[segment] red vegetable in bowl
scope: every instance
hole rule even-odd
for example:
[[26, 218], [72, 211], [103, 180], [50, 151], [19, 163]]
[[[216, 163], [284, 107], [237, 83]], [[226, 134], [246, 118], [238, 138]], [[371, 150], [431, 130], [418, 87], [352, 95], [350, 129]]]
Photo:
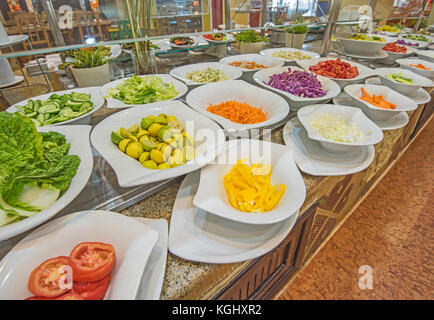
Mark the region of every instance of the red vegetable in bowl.
[[335, 60], [328, 60], [322, 61], [313, 66], [310, 66], [309, 70], [323, 76], [339, 79], [350, 79], [354, 78], [359, 75], [358, 68], [355, 66], [352, 67], [349, 63], [342, 61], [338, 58]]
[[397, 44], [398, 43], [388, 43], [381, 49], [383, 50], [391, 52], [400, 53], [405, 53], [407, 52], [407, 48], [405, 46]]

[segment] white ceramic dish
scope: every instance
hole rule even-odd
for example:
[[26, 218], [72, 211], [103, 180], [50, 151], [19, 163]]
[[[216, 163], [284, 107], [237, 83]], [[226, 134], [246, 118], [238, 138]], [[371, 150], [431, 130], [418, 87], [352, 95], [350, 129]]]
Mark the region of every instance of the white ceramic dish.
[[[322, 86], [328, 93], [323, 97], [311, 98], [300, 97], [279, 89], [274, 88], [266, 84], [268, 82], [272, 75], [282, 73], [288, 71], [289, 67], [280, 67], [269, 69], [259, 71], [254, 74], [253, 78], [255, 82], [270, 90], [277, 92], [287, 97], [290, 102], [291, 109], [298, 108], [305, 105], [322, 102], [331, 99], [340, 93], [340, 89], [339, 85], [332, 80], [328, 78], [314, 74], [316, 75], [318, 80], [321, 82]], [[291, 71], [306, 71], [301, 68], [290, 66]]]
[[381, 62], [385, 64], [393, 64], [397, 59], [401, 59], [412, 55], [415, 53], [416, 49], [412, 47], [408, 46], [406, 46], [407, 50], [405, 53], [400, 53], [383, 50], [382, 51], [387, 53], [389, 55], [388, 56], [379, 60]]
[[27, 99], [15, 104], [7, 109], [6, 111], [12, 113], [18, 111], [15, 106], [22, 106], [27, 104], [28, 100], [44, 100], [48, 99], [51, 95], [56, 94], [60, 95], [64, 94], [68, 94], [72, 92], [83, 93], [91, 95], [91, 100], [94, 104], [94, 108], [87, 113], [79, 117], [69, 120], [58, 123], [53, 124], [46, 127], [60, 126], [58, 125], [73, 124], [75, 125], [80, 124], [90, 124], [90, 119], [92, 114], [103, 106], [105, 101], [103, 97], [99, 91], [100, 87], [87, 87], [85, 88], [76, 88], [62, 91], [52, 92], [29, 99]]
[[82, 242], [100, 242], [112, 244], [116, 253], [116, 262], [111, 275], [110, 285], [105, 296], [106, 300], [131, 300], [135, 299], [147, 260], [158, 238], [158, 233], [145, 225], [123, 215], [107, 211], [83, 211], [56, 219], [36, 230], [19, 242], [3, 259], [0, 263], [0, 299], [24, 299], [33, 295], [27, 288], [28, 280], [32, 270], [47, 259], [55, 257], [68, 255], [76, 245]]
[[[345, 87], [345, 92], [352, 97], [359, 107], [361, 107], [368, 117], [377, 120], [386, 120], [396, 116], [399, 113], [405, 111], [405, 112], [417, 109], [417, 104], [413, 100], [402, 94], [384, 85], [355, 84]], [[398, 106], [394, 109], [385, 109], [377, 107], [359, 98], [362, 96], [361, 88], [363, 88], [372, 96], [373, 94], [377, 95], [381, 95], [388, 101]]]
[[[106, 84], [100, 88], [102, 96], [106, 97], [107, 101], [107, 108], [122, 108], [131, 107], [137, 105], [131, 105], [126, 103], [122, 101], [108, 96], [110, 89], [115, 87], [123, 82], [129, 78], [122, 78], [124, 79], [119, 79]], [[188, 90], [186, 85], [180, 81], [172, 77], [168, 74], [158, 74], [154, 75], [143, 75], [139, 77], [145, 77], [156, 76], [161, 78], [164, 83], [173, 84], [178, 92], [178, 95], [172, 98], [165, 101], [173, 100], [183, 96]]]
[[[235, 40], [235, 38], [232, 34], [226, 33], [226, 40], [211, 40], [204, 37], [204, 35], [201, 35], [201, 38], [206, 41], [212, 43], [222, 43], [231, 42]], [[209, 34], [215, 33], [219, 33], [217, 32], [210, 32]]]
[[282, 48], [275, 48], [267, 49], [260, 51], [260, 54], [265, 56], [269, 56], [273, 58], [278, 59], [287, 63], [293, 63], [301, 60], [286, 59], [272, 56], [274, 53], [282, 51], [299, 52], [305, 55], [311, 56], [312, 59], [321, 57], [318, 53], [302, 50], [294, 48], [288, 48], [284, 47]]
[[[197, 111], [214, 120], [227, 130], [244, 130], [262, 127], [273, 124], [285, 118], [289, 112], [289, 107], [284, 98], [267, 90], [265, 90], [241, 80], [231, 80], [216, 83], [212, 83], [197, 87], [189, 92], [186, 98], [187, 104]], [[205, 109], [211, 104], [215, 105], [228, 100], [233, 100], [250, 104], [252, 106], [263, 109], [267, 114], [267, 120], [263, 122], [255, 124], [241, 124], [233, 122], [225, 118], [210, 112]]]
[[173, 77], [182, 81], [188, 85], [202, 85], [206, 83], [195, 82], [186, 78], [186, 75], [190, 72], [202, 70], [209, 68], [221, 70], [229, 78], [226, 80], [234, 80], [240, 78], [242, 75], [242, 71], [238, 68], [232, 67], [226, 64], [221, 63], [217, 62], [206, 62], [204, 63], [192, 64], [179, 67], [172, 69], [170, 73]]
[[375, 154], [375, 150], [373, 146], [366, 146], [355, 148], [348, 152], [340, 153], [328, 152], [322, 148], [318, 142], [309, 138], [306, 131], [296, 117], [289, 121], [283, 129], [283, 138], [286, 146], [293, 150], [296, 163], [300, 170], [308, 174], [316, 176], [335, 176], [351, 174], [364, 170], [372, 163]]
[[429, 62], [434, 63], [434, 53], [430, 50], [415, 50], [415, 52], [419, 59], [425, 60]]
[[[424, 77], [409, 70], [400, 68], [379, 68], [374, 71], [380, 78], [381, 84], [385, 85], [398, 92], [402, 94], [407, 96], [413, 93], [418, 90], [422, 87], [428, 87], [433, 86], [433, 82], [429, 79]], [[405, 77], [413, 80], [413, 84], [401, 83], [386, 77], [389, 74], [401, 74]]]
[[76, 174], [73, 178], [69, 187], [59, 199], [52, 205], [46, 209], [32, 216], [17, 222], [0, 227], [0, 240], [5, 240], [22, 233], [45, 222], [53, 217], [77, 197], [86, 185], [92, 173], [93, 167], [93, 156], [89, 140], [90, 126], [80, 125], [68, 126], [44, 127], [37, 130], [43, 132], [53, 131], [58, 132], [64, 135], [67, 141], [71, 146], [68, 154], [72, 155], [76, 155], [80, 157], [81, 161]]
[[368, 55], [353, 54], [345, 53], [345, 56], [350, 57], [357, 59], [364, 60], [374, 60], [386, 58], [388, 57], [388, 52], [386, 51], [381, 50], [380, 52], [374, 54]]
[[[431, 95], [425, 90], [421, 88], [416, 91], [407, 95], [407, 96], [411, 99], [417, 104], [423, 104], [428, 103], [431, 99]], [[373, 78], [366, 79], [364, 83], [369, 84], [381, 85], [381, 81], [379, 77], [371, 77]]]
[[282, 242], [292, 229], [298, 217], [298, 211], [282, 222], [271, 225], [255, 225], [236, 222], [211, 214], [194, 206], [193, 202], [199, 183], [199, 172], [195, 172], [186, 176], [180, 187], [175, 201], [171, 218], [169, 236], [169, 251], [173, 254], [187, 260], [206, 263], [234, 263], [256, 258], [270, 251]]
[[[402, 112], [396, 116], [386, 120], [379, 120], [371, 119], [380, 129], [384, 131], [389, 130], [393, 130], [398, 129], [407, 125], [409, 121], [408, 113]], [[341, 94], [333, 98], [333, 103], [337, 105], [352, 106], [358, 107], [356, 106], [358, 105], [354, 103], [354, 99], [346, 93], [342, 92]], [[379, 85], [380, 83], [379, 79], [378, 81]], [[423, 89], [420, 90], [424, 91]], [[368, 83], [368, 81], [365, 82]], [[373, 79], [375, 78], [370, 78]]]
[[[371, 56], [380, 52], [383, 46], [388, 43], [396, 40], [385, 36], [379, 36], [385, 39], [385, 42], [370, 41], [350, 39], [342, 37], [336, 39], [341, 44], [346, 53], [350, 54], [361, 55]], [[377, 36], [375, 35], [367, 35], [370, 36]]]
[[159, 237], [149, 256], [137, 293], [136, 300], [159, 300], [161, 294], [165, 272], [167, 259], [168, 237], [168, 224], [166, 219], [151, 219], [136, 217], [132, 218], [158, 233]]
[[198, 46], [202, 44], [206, 44], [207, 42], [205, 39], [194, 36], [187, 36], [194, 40], [194, 43], [190, 45], [177, 45], [171, 42], [170, 39], [170, 38], [167, 40], [172, 48], [177, 49], [188, 48], [192, 48]]
[[[400, 65], [401, 68], [407, 69], [427, 78], [432, 79], [434, 79], [434, 63], [425, 60], [419, 59], [412, 59], [409, 58], [405, 59], [399, 59], [395, 61]], [[422, 70], [422, 69], [410, 66], [410, 64], [418, 64], [420, 63], [424, 65], [429, 68], [431, 69], [429, 70]]]
[[[344, 152], [351, 151], [362, 146], [375, 145], [383, 139], [383, 134], [380, 128], [368, 118], [364, 114], [359, 108], [330, 104], [319, 104], [302, 107], [297, 113], [297, 117], [307, 132], [309, 138], [317, 141], [326, 151], [339, 153]], [[344, 122], [348, 124], [356, 124], [360, 131], [364, 132], [365, 136], [363, 139], [357, 142], [341, 142], [329, 139], [322, 136], [317, 129], [312, 126], [311, 121], [323, 114], [330, 114], [336, 117], [341, 116]]]
[[[231, 63], [237, 61], [255, 62], [258, 64], [264, 65], [268, 68], [279, 67], [285, 64], [284, 63], [284, 62], [276, 58], [274, 58], [270, 56], [266, 56], [258, 54], [241, 54], [243, 55], [238, 55], [226, 57], [221, 59], [219, 62], [222, 63], [229, 65]], [[238, 68], [244, 72], [251, 72], [261, 70], [263, 69], [250, 69], [239, 67], [233, 67]]]
[[[361, 64], [343, 59], [341, 61], [349, 63], [352, 67], [354, 66], [358, 68], [359, 75], [351, 79], [344, 79], [330, 78], [338, 84], [343, 89], [346, 85], [359, 82], [368, 77], [373, 75], [373, 70]], [[307, 71], [309, 71], [309, 68], [323, 61], [331, 60], [335, 60], [338, 58], [331, 58], [326, 57], [322, 58], [319, 58], [307, 60], [301, 60], [297, 61], [298, 65]]]
[[[224, 133], [216, 123], [210, 119], [193, 110], [180, 101], [174, 100], [170, 101], [165, 101], [149, 104], [144, 107], [140, 106], [133, 107], [116, 113], [106, 118], [97, 125], [93, 130], [91, 134], [91, 141], [96, 150], [104, 157], [115, 171], [120, 187], [130, 187], [163, 180], [176, 177], [197, 170], [213, 160], [221, 150], [224, 139]], [[112, 143], [110, 137], [112, 131], [117, 131], [121, 127], [129, 127], [135, 124], [139, 124], [142, 118], [151, 115], [157, 115], [161, 113], [176, 116], [184, 125], [187, 131], [195, 140], [196, 158], [183, 165], [173, 168], [162, 170], [158, 170], [148, 169], [142, 166], [137, 160], [130, 157], [119, 150], [118, 146]], [[193, 121], [188, 124], [187, 121]]]
[[[295, 164], [292, 151], [284, 146], [265, 141], [243, 139], [239, 140], [232, 140], [226, 143], [215, 164], [209, 165], [201, 169], [200, 184], [193, 202], [194, 206], [220, 217], [242, 223], [253, 224], [273, 224], [287, 219], [291, 216], [296, 213], [303, 203], [306, 195], [306, 189], [302, 178]], [[271, 181], [272, 185], [281, 184], [285, 184], [287, 189], [277, 206], [273, 209], [267, 212], [261, 213], [249, 213], [240, 211], [234, 208], [229, 202], [224, 186], [224, 177], [231, 169], [238, 159], [246, 158], [249, 164], [259, 162], [270, 164], [272, 168]]]

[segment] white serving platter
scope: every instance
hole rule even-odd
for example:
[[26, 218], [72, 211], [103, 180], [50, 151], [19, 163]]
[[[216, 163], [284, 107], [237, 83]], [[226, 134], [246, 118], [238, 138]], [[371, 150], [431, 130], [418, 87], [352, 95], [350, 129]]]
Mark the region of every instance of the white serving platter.
[[[213, 160], [218, 154], [223, 147], [224, 137], [223, 131], [214, 121], [203, 115], [193, 110], [180, 101], [176, 100], [169, 100], [150, 104], [143, 106], [136, 106], [116, 113], [106, 118], [97, 125], [93, 130], [91, 134], [91, 141], [96, 150], [106, 159], [115, 172], [120, 186], [125, 187], [135, 186], [177, 177], [196, 170], [202, 167]], [[110, 137], [112, 131], [116, 131], [123, 127], [128, 128], [135, 124], [140, 124], [142, 118], [151, 115], [157, 116], [162, 113], [175, 116], [183, 123], [186, 128], [187, 133], [195, 139], [196, 158], [182, 165], [174, 168], [162, 170], [155, 170], [146, 168], [141, 165], [139, 161], [130, 157], [118, 149], [118, 146], [112, 143]]]
[[47, 221], [53, 217], [77, 197], [86, 185], [92, 173], [93, 167], [93, 156], [89, 140], [90, 126], [80, 125], [71, 125], [69, 126], [43, 127], [38, 129], [39, 132], [46, 132], [51, 131], [58, 132], [65, 135], [66, 140], [71, 146], [68, 154], [72, 155], [76, 155], [80, 157], [81, 161], [76, 174], [73, 178], [69, 187], [55, 203], [46, 209], [39, 212], [32, 216], [14, 223], [0, 227], [0, 240], [5, 240], [22, 233]]
[[144, 270], [151, 251], [158, 239], [158, 233], [133, 219], [114, 212], [96, 210], [79, 212], [56, 219], [36, 230], [19, 242], [3, 259], [0, 263], [0, 299], [24, 299], [33, 295], [28, 289], [27, 285], [30, 274], [34, 268], [47, 259], [59, 256], [68, 256], [74, 247], [81, 242], [101, 242], [110, 244], [115, 248], [116, 262], [112, 272], [110, 284], [105, 297], [108, 300], [131, 300], [135, 299]]
[[[288, 103], [280, 96], [267, 90], [259, 88], [242, 80], [231, 80], [215, 83], [211, 83], [195, 88], [188, 93], [186, 99], [187, 104], [195, 110], [214, 120], [227, 130], [244, 130], [263, 127], [279, 122], [287, 116], [290, 109]], [[215, 114], [206, 110], [210, 104], [215, 105], [228, 100], [234, 100], [240, 102], [247, 103], [254, 107], [261, 108], [267, 115], [267, 121], [254, 124], [242, 124], [233, 122], [221, 116]]]
[[91, 95], [91, 100], [94, 104], [94, 108], [87, 113], [79, 117], [47, 126], [50, 127], [68, 124], [89, 124], [90, 122], [91, 115], [103, 106], [105, 101], [103, 97], [99, 91], [101, 87], [87, 87], [85, 88], [77, 88], [60, 91], [52, 92], [21, 101], [8, 108], [6, 111], [11, 113], [19, 111], [15, 106], [21, 106], [26, 105], [29, 100], [44, 100], [48, 99], [51, 95], [56, 94], [61, 95], [65, 94], [69, 94], [72, 92], [83, 93]]
[[364, 170], [372, 163], [375, 154], [375, 150], [373, 146], [363, 146], [344, 153], [336, 153], [325, 151], [318, 142], [309, 138], [306, 131], [297, 118], [293, 118], [283, 127], [283, 136], [285, 144], [293, 150], [295, 160], [299, 169], [308, 174], [316, 176], [335, 176], [352, 174]]
[[309, 51], [302, 50], [294, 48], [288, 48], [285, 47], [281, 48], [275, 48], [267, 49], [260, 51], [260, 54], [265, 56], [269, 56], [273, 58], [278, 59], [287, 63], [293, 63], [298, 61], [302, 61], [303, 60], [283, 59], [285, 58], [274, 57], [273, 54], [277, 52], [283, 51], [298, 52], [302, 53], [302, 54], [310, 56], [312, 59], [320, 57], [321, 56], [317, 53]]
[[193, 202], [199, 183], [199, 172], [195, 172], [186, 176], [180, 187], [175, 201], [171, 218], [169, 234], [169, 250], [172, 254], [187, 260], [206, 263], [234, 263], [256, 258], [269, 252], [283, 241], [292, 229], [298, 217], [298, 211], [282, 222], [271, 225], [254, 225], [236, 222], [209, 213], [194, 206]]
[[192, 86], [197, 85], [201, 85], [206, 84], [201, 82], [197, 82], [187, 79], [186, 76], [189, 72], [204, 70], [208, 68], [213, 68], [211, 69], [219, 70], [225, 74], [228, 79], [223, 81], [239, 79], [242, 75], [242, 71], [238, 68], [233, 67], [219, 62], [206, 62], [204, 63], [200, 63], [187, 65], [174, 68], [170, 71], [170, 75], [177, 79], [182, 81], [186, 84]]
[[[118, 99], [113, 98], [109, 96], [109, 92], [111, 88], [115, 88], [118, 85], [125, 81], [128, 78], [122, 78], [124, 79], [119, 79], [106, 84], [102, 86], [100, 90], [102, 95], [107, 99], [107, 108], [125, 108], [135, 106], [141, 104], [128, 104]], [[142, 75], [139, 77], [145, 77], [156, 76], [161, 78], [163, 82], [168, 84], [173, 83], [175, 88], [179, 93], [174, 97], [165, 101], [173, 100], [183, 96], [188, 90], [187, 86], [185, 84], [169, 75], [170, 74], [156, 74], [154, 75]]]
[[[241, 55], [229, 56], [221, 59], [219, 62], [229, 65], [236, 61], [255, 62], [258, 64], [264, 65], [268, 68], [278, 67], [283, 66], [284, 62], [276, 58], [270, 56], [266, 56], [258, 54], [243, 54]], [[234, 66], [232, 67], [238, 68], [244, 72], [252, 72], [262, 70], [262, 68], [256, 69], [250, 69]]]

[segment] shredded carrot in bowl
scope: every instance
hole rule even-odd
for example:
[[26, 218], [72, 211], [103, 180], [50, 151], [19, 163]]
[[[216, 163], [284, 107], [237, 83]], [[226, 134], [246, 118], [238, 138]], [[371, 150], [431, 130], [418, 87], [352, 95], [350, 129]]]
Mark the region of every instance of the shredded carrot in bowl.
[[424, 70], [431, 70], [431, 69], [420, 63], [416, 64], [409, 64], [409, 66], [410, 66]]
[[210, 104], [206, 110], [212, 113], [216, 114], [225, 118], [233, 122], [243, 124], [253, 124], [262, 122], [267, 119], [267, 113], [263, 112], [261, 108], [257, 108], [245, 103], [238, 102], [233, 100], [229, 100], [216, 105]]
[[363, 88], [361, 88], [362, 94], [363, 95], [359, 98], [377, 107], [385, 109], [391, 109], [391, 110], [395, 109], [397, 105], [394, 104], [386, 100], [383, 95], [377, 95], [373, 94], [372, 96]]

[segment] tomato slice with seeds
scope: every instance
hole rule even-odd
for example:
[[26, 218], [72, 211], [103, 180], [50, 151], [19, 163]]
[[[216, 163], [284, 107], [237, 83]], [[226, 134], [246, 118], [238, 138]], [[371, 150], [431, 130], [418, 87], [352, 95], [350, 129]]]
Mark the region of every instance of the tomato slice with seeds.
[[62, 295], [70, 289], [65, 288], [65, 289], [60, 288], [60, 284], [61, 278], [65, 274], [59, 272], [61, 267], [65, 265], [69, 265], [69, 258], [65, 256], [60, 256], [55, 258], [49, 259], [45, 261], [33, 270], [29, 278], [28, 285], [29, 290], [36, 296], [52, 298]]
[[74, 282], [73, 287], [75, 291], [87, 300], [99, 300], [103, 299], [109, 286], [111, 278], [109, 274], [108, 276], [96, 282]]
[[70, 264], [73, 270], [73, 280], [79, 282], [95, 282], [100, 280], [109, 275], [113, 268], [115, 263], [115, 250], [112, 245], [99, 242], [83, 242], [75, 247], [70, 254]]
[[71, 290], [70, 292], [66, 293], [63, 295], [57, 298], [56, 300], [85, 300], [82, 296], [75, 292], [76, 291]]

